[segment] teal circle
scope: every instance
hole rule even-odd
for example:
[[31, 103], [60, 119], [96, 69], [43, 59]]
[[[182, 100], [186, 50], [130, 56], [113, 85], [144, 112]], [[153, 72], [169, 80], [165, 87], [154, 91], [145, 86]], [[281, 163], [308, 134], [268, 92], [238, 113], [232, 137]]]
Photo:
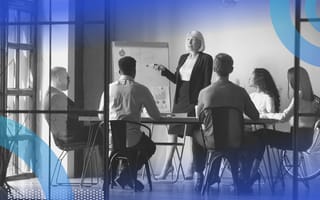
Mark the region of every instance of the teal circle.
[[[320, 18], [320, 17], [317, 13], [317, 0], [308, 0], [306, 1], [305, 2], [305, 9], [306, 17], [309, 18]], [[315, 29], [319, 32], [320, 32], [320, 21], [310, 21], [310, 22]]]
[[[35, 174], [38, 179], [42, 189], [46, 197], [46, 199], [50, 199], [50, 197], [55, 197], [62, 196], [66, 199], [73, 199], [72, 187], [68, 186], [64, 186], [62, 191], [60, 187], [51, 187], [49, 183], [49, 175], [48, 170], [49, 168], [54, 169], [56, 163], [60, 162], [55, 154], [43, 140], [30, 130], [22, 125], [10, 119], [0, 116], [0, 146], [10, 151], [15, 154], [26, 163], [30, 160], [32, 156], [36, 155], [39, 159], [37, 160], [42, 161], [37, 163], [37, 166], [31, 165], [29, 166]], [[34, 150], [33, 154], [23, 154], [19, 153], [18, 148], [10, 148], [12, 139], [19, 140], [19, 136], [27, 136], [31, 139], [33, 143], [35, 148], [28, 146], [29, 143], [23, 142], [19, 144], [19, 149], [28, 149], [32, 148]], [[59, 179], [62, 182], [69, 183], [69, 179], [65, 170], [62, 168], [59, 175]], [[51, 158], [51, 163], [49, 160], [49, 153]], [[49, 193], [49, 186], [51, 191]]]
[[291, 19], [290, 12], [290, 0], [270, 0], [270, 13], [272, 20], [273, 25], [276, 32], [279, 38], [286, 48], [293, 54], [298, 57], [302, 60], [308, 63], [316, 66], [320, 66], [320, 47], [313, 44], [308, 41], [301, 35], [300, 36], [300, 53], [295, 53], [295, 34], [300, 34], [296, 30], [294, 24]]

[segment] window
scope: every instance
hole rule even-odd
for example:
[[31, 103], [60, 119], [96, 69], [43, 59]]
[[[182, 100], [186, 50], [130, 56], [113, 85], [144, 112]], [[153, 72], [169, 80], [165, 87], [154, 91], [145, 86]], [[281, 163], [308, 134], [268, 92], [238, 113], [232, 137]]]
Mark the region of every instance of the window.
[[[4, 77], [4, 83], [2, 83], [5, 87], [4, 109], [12, 112], [8, 112], [6, 115], [9, 119], [13, 120], [26, 127], [32, 130], [35, 130], [35, 114], [24, 112], [14, 112], [19, 110], [26, 111], [34, 110], [36, 105], [36, 91], [34, 79], [36, 70], [35, 65], [35, 27], [32, 23], [35, 13], [35, 1], [31, 0], [8, 0], [6, 7], [8, 8], [6, 14], [9, 25], [6, 27], [6, 31], [2, 33], [1, 38], [4, 42], [5, 51], [1, 52], [6, 59], [1, 61], [1, 71], [5, 72]], [[11, 147], [16, 149], [16, 151], [22, 154], [28, 154], [32, 155], [33, 146], [31, 138], [19, 132], [19, 126], [8, 134]], [[7, 172], [7, 176], [12, 176], [23, 175], [32, 173], [29, 166], [35, 165], [33, 156], [27, 156], [31, 159], [25, 162], [19, 159], [19, 155], [12, 155]], [[28, 148], [22, 149], [23, 143], [27, 143]]]

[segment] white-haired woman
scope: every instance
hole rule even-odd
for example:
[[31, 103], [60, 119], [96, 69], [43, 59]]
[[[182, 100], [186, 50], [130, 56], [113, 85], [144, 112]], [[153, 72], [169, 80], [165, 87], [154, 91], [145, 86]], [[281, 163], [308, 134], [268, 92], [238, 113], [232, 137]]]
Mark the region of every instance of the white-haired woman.
[[[161, 71], [161, 75], [166, 77], [171, 81], [176, 84], [174, 103], [172, 111], [174, 113], [188, 113], [188, 116], [195, 116], [195, 105], [197, 105], [198, 96], [201, 89], [209, 85], [210, 85], [213, 66], [213, 60], [212, 56], [203, 52], [205, 48], [204, 38], [201, 32], [197, 31], [192, 31], [187, 34], [185, 44], [187, 53], [181, 55], [175, 73], [173, 73], [164, 66], [160, 64], [158, 69]], [[169, 146], [167, 150], [165, 163], [159, 176], [156, 177], [159, 179], [165, 179], [169, 173], [173, 171], [172, 160], [175, 146]], [[184, 130], [184, 125], [170, 125], [168, 132], [168, 142], [177, 142], [177, 136], [182, 137]], [[185, 150], [191, 150], [186, 154], [192, 156], [192, 136], [196, 127], [189, 125], [186, 131], [186, 145], [191, 145]], [[193, 175], [193, 162], [193, 158], [191, 157], [187, 166], [184, 166], [186, 179], [192, 179]]]

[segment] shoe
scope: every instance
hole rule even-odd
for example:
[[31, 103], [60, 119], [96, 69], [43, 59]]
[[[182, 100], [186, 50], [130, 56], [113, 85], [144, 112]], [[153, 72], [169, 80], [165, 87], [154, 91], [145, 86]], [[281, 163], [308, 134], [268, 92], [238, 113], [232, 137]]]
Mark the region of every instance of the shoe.
[[192, 172], [193, 173], [188, 172], [190, 173], [185, 175], [185, 180], [192, 180], [194, 176], [193, 177], [194, 173]]
[[114, 182], [115, 184], [123, 189], [125, 189], [125, 186], [128, 185], [128, 181], [127, 180], [122, 177], [124, 176], [117, 176], [119, 177], [115, 178]]
[[[142, 191], [144, 189], [144, 185], [138, 180], [135, 180], [135, 184], [137, 192], [138, 191]], [[131, 180], [130, 182], [129, 180], [128, 185], [128, 186], [132, 188], [133, 190], [134, 188], [134, 187]]]
[[155, 177], [157, 180], [165, 180], [166, 178], [169, 173], [173, 173], [174, 169], [172, 165], [169, 167], [165, 169], [167, 170], [162, 171], [160, 175]]
[[184, 179], [187, 180], [192, 180], [193, 179], [194, 171], [193, 165], [190, 166], [192, 167], [190, 167], [183, 172], [185, 172], [184, 176], [185, 174]]
[[201, 192], [202, 187], [203, 183], [204, 175], [202, 173], [196, 172], [195, 171], [194, 180], [194, 190], [197, 192]]
[[130, 179], [129, 173], [130, 175], [129, 170], [129, 168], [127, 167], [123, 167], [120, 171], [118, 176], [114, 179], [114, 181], [116, 185], [121, 187], [123, 190], [127, 184], [128, 186], [128, 182], [129, 184], [131, 177]]

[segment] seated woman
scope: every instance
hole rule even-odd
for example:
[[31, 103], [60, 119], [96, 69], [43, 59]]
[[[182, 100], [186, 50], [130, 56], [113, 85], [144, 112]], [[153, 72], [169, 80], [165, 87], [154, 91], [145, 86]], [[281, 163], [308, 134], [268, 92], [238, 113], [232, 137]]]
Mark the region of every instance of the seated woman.
[[[271, 147], [275, 147], [280, 149], [291, 150], [293, 149], [292, 140], [292, 131], [294, 116], [294, 99], [293, 97], [289, 105], [283, 112], [279, 113], [261, 113], [259, 118], [266, 118], [275, 119], [281, 121], [289, 121], [291, 127], [290, 131], [286, 132], [279, 131], [271, 129], [261, 129], [255, 132], [255, 134], [259, 139], [261, 147], [259, 152], [256, 158], [259, 162], [262, 159], [266, 145], [270, 145]], [[318, 110], [313, 103], [314, 96], [309, 76], [307, 72], [303, 67], [299, 67], [300, 80], [299, 81], [299, 112], [308, 113], [314, 113]], [[312, 144], [314, 129], [314, 124], [316, 120], [316, 117], [308, 116], [299, 116], [299, 128], [297, 132], [297, 147], [298, 151], [306, 150]], [[294, 88], [294, 68], [290, 68], [287, 74], [289, 83], [292, 89]]]
[[278, 90], [274, 81], [269, 71], [263, 68], [255, 68], [249, 80], [249, 85], [255, 89], [255, 91], [249, 95], [251, 99], [254, 103], [260, 114], [261, 113], [270, 113], [279, 112], [280, 106], [280, 98]]
[[[269, 71], [263, 68], [255, 68], [251, 75], [249, 79], [249, 86], [254, 88], [256, 90], [250, 94], [250, 97], [260, 114], [267, 113], [274, 113], [274, 112], [278, 113], [280, 109], [280, 98], [278, 90], [274, 81]], [[252, 185], [256, 180], [260, 178], [260, 174], [258, 173], [260, 161], [253, 158], [258, 157], [252, 153], [252, 148], [259, 149], [256, 145], [257, 143], [256, 138], [248, 137], [250, 147], [248, 152], [244, 154], [247, 156], [251, 155], [251, 157], [248, 165], [251, 166], [247, 171], [248, 174], [245, 176], [249, 177], [249, 184]], [[248, 131], [256, 130], [263, 127], [256, 126]]]

